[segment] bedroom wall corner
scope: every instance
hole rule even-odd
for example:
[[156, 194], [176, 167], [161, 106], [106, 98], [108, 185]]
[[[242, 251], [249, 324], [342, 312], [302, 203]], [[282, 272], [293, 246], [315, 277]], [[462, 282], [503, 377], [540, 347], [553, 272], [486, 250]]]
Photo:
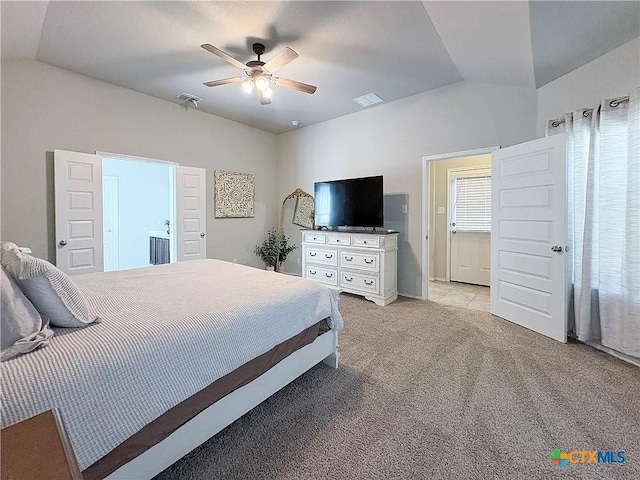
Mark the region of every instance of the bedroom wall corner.
[[[222, 118], [74, 73], [36, 61], [3, 61], [2, 66], [1, 103], [2, 166], [1, 191], [2, 216], [1, 225], [3, 238], [33, 248], [34, 254], [55, 261], [53, 202], [53, 150], [57, 148], [88, 153], [103, 151], [176, 162], [183, 165], [207, 168], [207, 256], [261, 267], [261, 262], [252, 252], [270, 226], [276, 225], [279, 212], [278, 205], [277, 143], [276, 135]], [[253, 173], [256, 180], [256, 217], [243, 219], [214, 219], [213, 171], [217, 169]]]

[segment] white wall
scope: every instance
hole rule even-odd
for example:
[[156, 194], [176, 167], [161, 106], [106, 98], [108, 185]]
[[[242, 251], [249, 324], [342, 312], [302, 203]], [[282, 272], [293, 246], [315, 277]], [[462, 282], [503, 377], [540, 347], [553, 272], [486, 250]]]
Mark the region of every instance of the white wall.
[[538, 89], [538, 109], [537, 132], [539, 137], [544, 136], [547, 120], [551, 119], [562, 118], [564, 114], [581, 108], [590, 108], [597, 104], [600, 100], [628, 95], [634, 88], [640, 86], [640, 37], [627, 43]]
[[118, 177], [118, 232], [119, 236], [118, 249], [119, 269], [124, 269], [149, 266], [150, 262], [149, 231], [166, 231], [165, 221], [173, 216], [170, 210], [170, 166], [145, 162], [129, 161], [107, 158], [103, 158], [103, 175]]
[[[258, 266], [262, 264], [252, 251], [269, 228], [277, 223], [278, 203], [276, 161], [277, 148], [275, 135], [123, 88], [109, 84], [35, 61], [10, 61], [2, 63], [1, 101], [2, 167], [2, 237], [32, 248], [35, 254], [55, 261], [52, 150], [56, 148], [89, 153], [104, 151], [176, 162], [188, 166], [207, 168], [207, 256], [229, 260], [237, 258], [239, 262]], [[251, 219], [213, 219], [213, 173], [215, 169], [254, 173], [256, 180], [256, 217]]]
[[[312, 193], [314, 181], [384, 174], [385, 202], [385, 228], [400, 229], [398, 284], [400, 293], [421, 296], [421, 264], [422, 260], [421, 163], [422, 156], [480, 148], [495, 145], [512, 145], [535, 138], [536, 106], [537, 93], [534, 89], [463, 82], [280, 135], [278, 139], [280, 199], [298, 187]], [[402, 204], [408, 204], [408, 214], [401, 214]]]

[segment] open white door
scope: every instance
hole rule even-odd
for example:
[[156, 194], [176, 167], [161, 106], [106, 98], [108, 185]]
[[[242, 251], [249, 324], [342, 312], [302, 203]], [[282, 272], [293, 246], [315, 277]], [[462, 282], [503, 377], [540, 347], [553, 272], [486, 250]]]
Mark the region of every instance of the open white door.
[[566, 286], [566, 256], [564, 252], [566, 243], [566, 155], [565, 134], [560, 134], [495, 151], [492, 156], [492, 200], [491, 271], [491, 313], [562, 342], [566, 342], [567, 337]]
[[176, 174], [176, 207], [177, 227], [176, 231], [177, 249], [177, 261], [202, 259], [206, 258], [206, 169], [178, 166]]
[[103, 214], [102, 158], [96, 155], [60, 150], [55, 149], [54, 155], [55, 218], [56, 232], [56, 265], [70, 275], [99, 272], [103, 271], [103, 232], [102, 228]]

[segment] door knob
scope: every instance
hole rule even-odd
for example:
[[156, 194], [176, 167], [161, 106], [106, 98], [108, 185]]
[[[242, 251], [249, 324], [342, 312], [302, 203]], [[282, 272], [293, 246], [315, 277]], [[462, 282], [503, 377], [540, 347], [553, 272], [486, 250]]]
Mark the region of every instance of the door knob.
[[558, 245], [555, 245], [551, 247], [551, 251], [561, 253], [563, 250], [562, 246]]
[[66, 246], [67, 243], [66, 240], [62, 240], [59, 242], [59, 246], [63, 247]]
[[203, 232], [201, 232], [200, 235], [201, 238], [204, 238], [205, 237], [205, 233]]

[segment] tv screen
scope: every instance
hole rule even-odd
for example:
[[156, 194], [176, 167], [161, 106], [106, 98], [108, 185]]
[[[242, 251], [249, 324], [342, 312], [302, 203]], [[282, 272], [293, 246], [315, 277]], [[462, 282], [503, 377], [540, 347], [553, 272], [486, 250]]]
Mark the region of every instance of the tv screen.
[[322, 182], [318, 182], [314, 184], [315, 207], [315, 222], [317, 226], [346, 226], [369, 227], [382, 227], [384, 222], [383, 213], [383, 176], [378, 176]]

